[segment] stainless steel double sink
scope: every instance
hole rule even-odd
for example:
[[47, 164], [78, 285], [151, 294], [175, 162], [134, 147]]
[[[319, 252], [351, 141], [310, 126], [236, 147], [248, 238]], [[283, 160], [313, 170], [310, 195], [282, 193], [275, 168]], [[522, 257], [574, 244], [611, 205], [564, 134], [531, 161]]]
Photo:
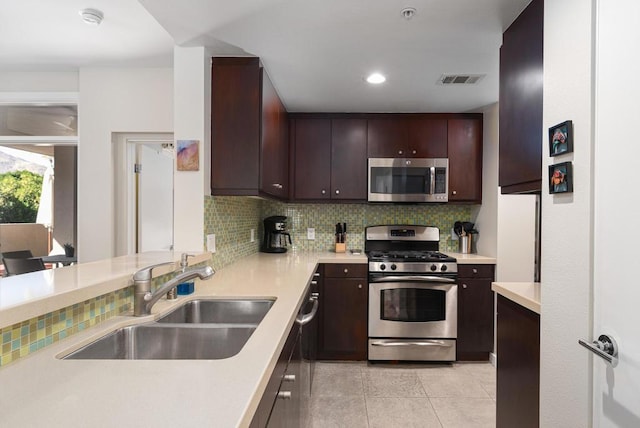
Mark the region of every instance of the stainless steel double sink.
[[238, 354], [274, 303], [275, 299], [200, 299], [187, 302], [154, 322], [135, 325], [118, 329], [75, 351], [61, 358], [66, 359], [126, 359], [143, 360], [152, 359], [173, 360], [196, 359], [222, 359], [231, 357]]

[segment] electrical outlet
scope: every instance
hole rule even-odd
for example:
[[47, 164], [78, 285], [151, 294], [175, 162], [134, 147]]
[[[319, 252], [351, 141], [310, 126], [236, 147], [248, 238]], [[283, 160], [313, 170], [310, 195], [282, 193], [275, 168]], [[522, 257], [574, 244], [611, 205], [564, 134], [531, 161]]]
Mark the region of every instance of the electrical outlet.
[[255, 242], [255, 229], [251, 229], [250, 232], [250, 242]]
[[307, 228], [307, 239], [310, 240], [315, 240], [315, 228]]
[[214, 234], [211, 234], [207, 235], [207, 250], [212, 253], [215, 253], [216, 251], [216, 235]]

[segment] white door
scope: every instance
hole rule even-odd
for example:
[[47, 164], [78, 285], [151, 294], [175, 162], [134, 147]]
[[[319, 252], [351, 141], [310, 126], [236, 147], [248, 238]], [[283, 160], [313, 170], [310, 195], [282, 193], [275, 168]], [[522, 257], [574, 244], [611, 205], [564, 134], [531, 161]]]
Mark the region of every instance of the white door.
[[640, 59], [636, 48], [640, 40], [640, 2], [636, 0], [599, 0], [597, 4], [596, 61], [594, 200], [594, 293], [593, 340], [603, 333], [612, 336], [619, 346], [619, 362], [613, 367], [595, 354], [592, 359], [593, 373], [593, 427], [640, 427], [640, 285], [638, 281], [638, 252], [640, 233], [635, 224], [640, 218], [640, 139], [638, 131], [640, 92]]
[[164, 144], [148, 144], [137, 144], [137, 164], [139, 169], [137, 175], [137, 227], [138, 235], [137, 252], [157, 250], [171, 250], [173, 246], [173, 168], [174, 161], [173, 149]]

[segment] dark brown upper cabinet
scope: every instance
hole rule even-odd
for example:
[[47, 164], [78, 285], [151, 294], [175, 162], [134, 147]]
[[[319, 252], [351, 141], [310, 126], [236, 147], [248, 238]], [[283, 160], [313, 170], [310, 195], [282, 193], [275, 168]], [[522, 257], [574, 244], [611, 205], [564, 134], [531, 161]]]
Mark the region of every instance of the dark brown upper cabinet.
[[212, 62], [212, 102], [211, 191], [212, 195], [263, 195], [286, 199], [288, 195], [288, 128], [286, 110], [267, 74], [261, 66], [258, 57], [213, 57]]
[[368, 123], [368, 157], [377, 158], [397, 158], [401, 157], [412, 158], [443, 158], [447, 156], [447, 120], [422, 114], [406, 115], [382, 115], [369, 118]]
[[503, 194], [540, 192], [542, 180], [542, 153], [543, 141], [542, 122], [543, 100], [543, 0], [533, 0], [529, 5], [503, 34], [503, 42], [500, 52], [499, 135], [499, 184]]
[[331, 119], [331, 198], [347, 200], [367, 200], [367, 122], [363, 119]]
[[296, 118], [292, 123], [295, 149], [294, 158], [294, 200], [315, 200], [330, 199], [331, 195], [331, 120], [322, 118]]
[[449, 202], [481, 203], [482, 199], [482, 122], [482, 115], [478, 114], [476, 118], [449, 119], [448, 124], [448, 147], [449, 169]]
[[294, 170], [294, 200], [338, 200], [365, 201], [367, 197], [367, 121], [359, 118], [332, 118], [322, 115], [315, 116], [302, 115], [292, 120], [294, 153], [293, 158]]

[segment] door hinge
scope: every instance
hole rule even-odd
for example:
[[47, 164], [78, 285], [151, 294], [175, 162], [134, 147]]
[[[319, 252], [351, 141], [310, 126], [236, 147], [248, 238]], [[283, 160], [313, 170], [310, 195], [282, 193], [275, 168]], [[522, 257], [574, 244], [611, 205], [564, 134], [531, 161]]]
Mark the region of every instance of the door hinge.
[[134, 165], [134, 173], [139, 174], [137, 173], [141, 173], [142, 169], [142, 164], [136, 163]]

